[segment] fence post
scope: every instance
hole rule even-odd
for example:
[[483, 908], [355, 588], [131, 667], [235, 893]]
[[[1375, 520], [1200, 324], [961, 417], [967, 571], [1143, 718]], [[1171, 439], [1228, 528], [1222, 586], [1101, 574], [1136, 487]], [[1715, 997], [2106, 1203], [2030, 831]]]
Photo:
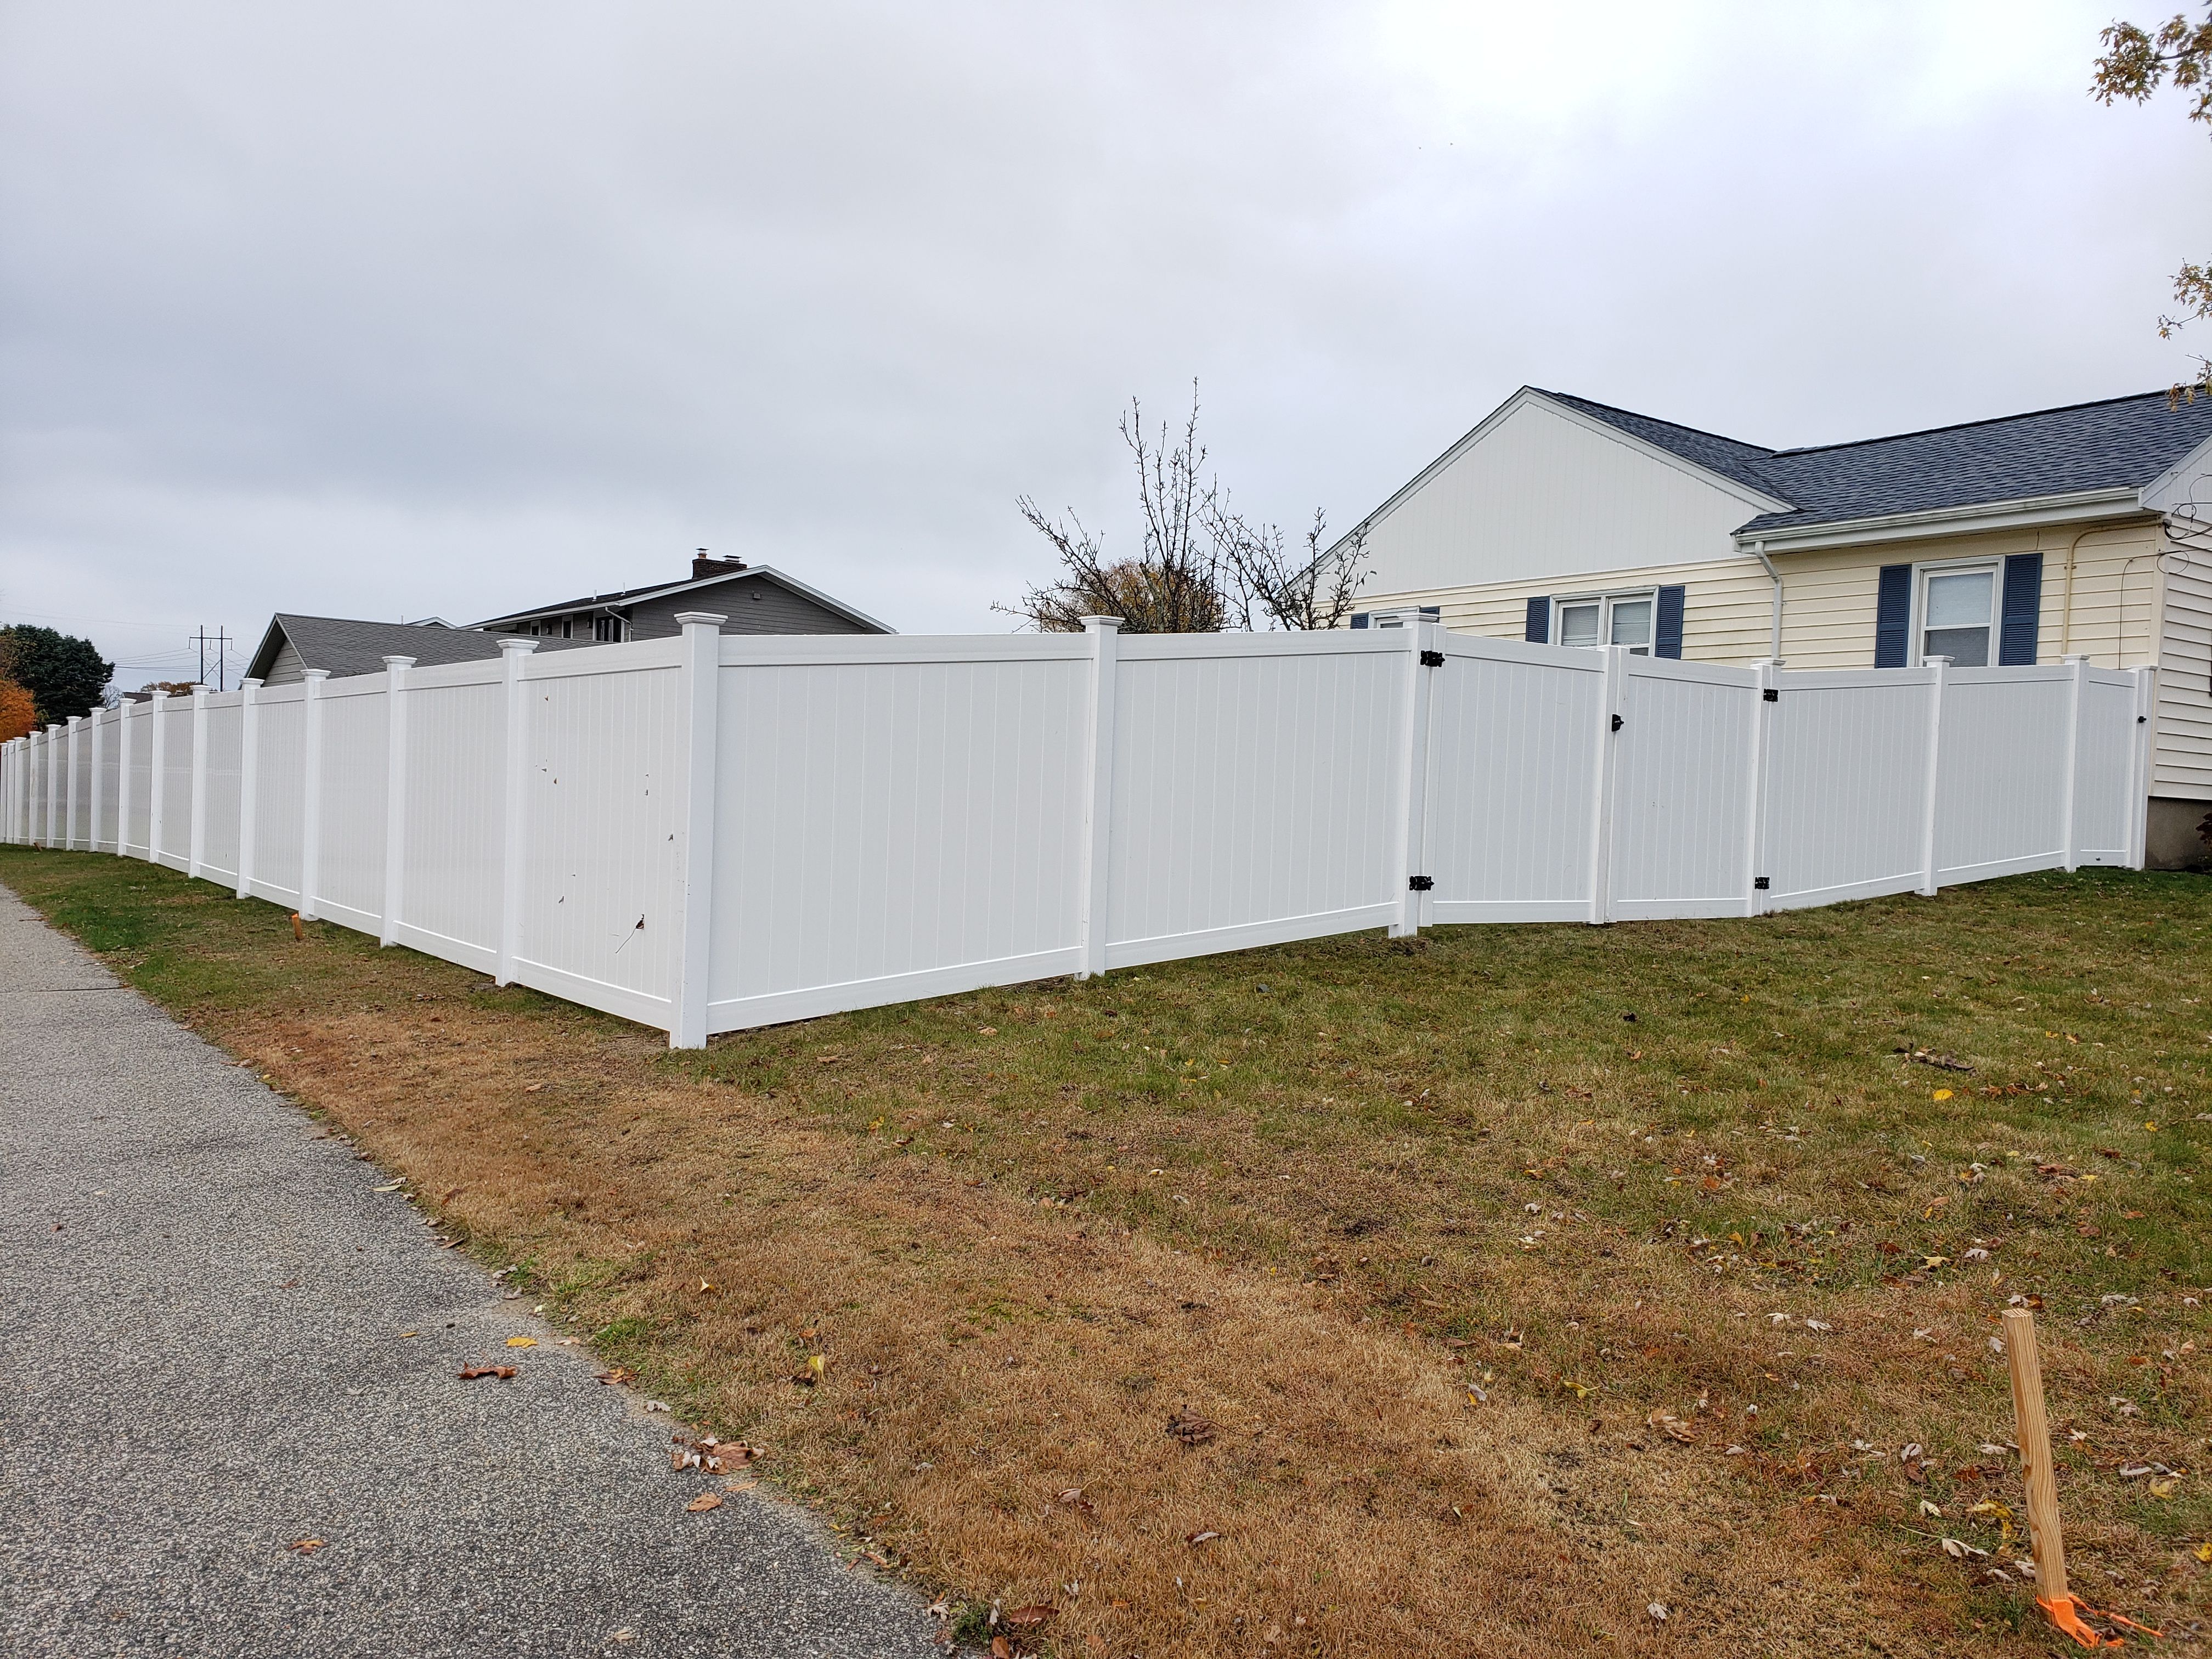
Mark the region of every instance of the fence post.
[[311, 668], [303, 672], [302, 804], [299, 915], [304, 919], [316, 920], [315, 896], [319, 885], [320, 782], [322, 741], [322, 688], [330, 671]]
[[91, 715], [92, 744], [91, 748], [90, 811], [91, 822], [88, 850], [97, 852], [100, 849], [103, 813], [106, 805], [103, 775], [106, 743], [105, 733], [104, 709], [95, 709]]
[[714, 855], [718, 746], [716, 724], [719, 700], [721, 615], [685, 611], [674, 618], [684, 628], [681, 667], [686, 721], [686, 799], [681, 857], [681, 941], [670, 1032], [671, 1048], [703, 1048], [707, 1042], [711, 985], [712, 880]]
[[1947, 686], [1947, 672], [1952, 659], [1940, 654], [1923, 658], [1930, 688], [1921, 842], [1921, 884], [1917, 890], [1923, 896], [1934, 896], [1939, 890], [1936, 840], [1942, 714]]
[[2151, 781], [2156, 668], [2139, 667], [2132, 671], [2135, 680], [2134, 746], [2130, 772], [2132, 788], [2128, 868], [2140, 870], [2145, 867], [2147, 851], [2148, 794]]
[[2070, 873], [2079, 869], [2079, 840], [2076, 802], [2082, 720], [2086, 703], [2087, 673], [2089, 659], [2086, 654], [2069, 654], [2062, 659], [2069, 668], [2068, 725], [2063, 769], [2063, 869]]
[[118, 857], [128, 855], [128, 827], [133, 794], [131, 778], [132, 712], [137, 705], [133, 700], [125, 697], [118, 706], [118, 766], [116, 852]]
[[387, 727], [386, 830], [383, 846], [384, 880], [379, 941], [380, 947], [394, 945], [403, 899], [405, 859], [404, 829], [406, 757], [406, 724], [405, 673], [416, 659], [404, 655], [386, 655], [382, 659], [386, 672]]
[[1091, 662], [1086, 739], [1089, 765], [1085, 775], [1081, 872], [1078, 897], [1078, 978], [1087, 979], [1105, 973], [1109, 925], [1110, 837], [1114, 785], [1113, 766], [1117, 691], [1118, 640], [1122, 617], [1092, 614], [1082, 617], [1089, 639]]
[[241, 680], [240, 785], [236, 882], [235, 896], [241, 899], [249, 896], [256, 852], [256, 821], [258, 811], [258, 691], [263, 681], [248, 677]]
[[1753, 663], [1754, 702], [1750, 756], [1745, 882], [1747, 916], [1766, 914], [1772, 905], [1772, 895], [1759, 885], [1768, 872], [1768, 799], [1774, 716], [1778, 708], [1778, 673], [1784, 659], [1769, 658]]
[[191, 689], [192, 721], [192, 760], [191, 774], [191, 795], [189, 818], [189, 852], [187, 872], [191, 878], [199, 878], [202, 871], [207, 799], [207, 687], [197, 683]]
[[505, 767], [502, 817], [502, 878], [500, 936], [495, 979], [501, 987], [511, 982], [519, 947], [523, 893], [527, 766], [527, 685], [524, 676], [528, 655], [537, 648], [536, 639], [508, 635], [501, 638], [505, 724]]
[[1391, 937], [1411, 937], [1417, 934], [1423, 918], [1424, 891], [1415, 888], [1414, 880], [1424, 877], [1429, 737], [1430, 683], [1424, 655], [1431, 647], [1427, 623], [1417, 608], [1398, 613], [1406, 641], [1406, 663], [1408, 675], [1402, 760], [1405, 770], [1399, 794], [1400, 819], [1395, 843], [1401, 853], [1401, 867], [1393, 890], [1399, 916], [1389, 931]]
[[84, 715], [68, 716], [65, 730], [66, 779], [64, 817], [64, 850], [75, 850], [77, 830], [77, 802], [80, 765], [80, 730]]
[[1609, 921], [1613, 879], [1612, 863], [1618, 746], [1617, 733], [1625, 724], [1626, 647], [1599, 647], [1602, 658], [1599, 718], [1595, 726], [1591, 841], [1591, 890], [1589, 924], [1601, 925]]
[[152, 712], [149, 785], [149, 823], [147, 861], [159, 863], [163, 819], [166, 809], [166, 748], [167, 741], [165, 706], [171, 694], [159, 690], [151, 696], [149, 706]]

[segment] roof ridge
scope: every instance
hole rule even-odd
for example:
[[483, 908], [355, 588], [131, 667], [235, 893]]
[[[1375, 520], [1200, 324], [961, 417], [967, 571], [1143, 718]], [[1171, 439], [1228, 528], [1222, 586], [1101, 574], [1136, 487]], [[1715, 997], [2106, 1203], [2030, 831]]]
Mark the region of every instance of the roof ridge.
[[1528, 389], [1559, 401], [1631, 417], [1753, 452], [1759, 459], [1788, 453], [1662, 417], [1608, 404], [1577, 394], [1557, 392], [1533, 385]]
[[1769, 459], [1780, 459], [1863, 447], [1942, 433], [1966, 430], [1973, 428], [2007, 424], [2042, 416], [2109, 406], [2155, 398], [2164, 399], [2171, 396], [2168, 391], [2160, 390], [2031, 410], [2004, 416], [1984, 417], [1854, 440], [1768, 451]]

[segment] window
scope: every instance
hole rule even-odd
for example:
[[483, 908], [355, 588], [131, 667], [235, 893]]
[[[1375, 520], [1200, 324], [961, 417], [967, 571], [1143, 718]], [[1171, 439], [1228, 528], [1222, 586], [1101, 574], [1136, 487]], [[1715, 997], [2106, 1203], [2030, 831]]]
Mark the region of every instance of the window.
[[1987, 667], [1996, 659], [1993, 647], [1998, 620], [1998, 567], [1992, 562], [1979, 564], [1930, 566], [1919, 568], [1914, 661], [1923, 662], [1937, 654], [1948, 657], [1955, 666]]
[[622, 618], [617, 616], [603, 616], [594, 619], [594, 640], [599, 642], [619, 642], [623, 637]]
[[1656, 594], [1649, 589], [1632, 592], [1555, 599], [1552, 638], [1560, 645], [1592, 647], [1607, 643], [1627, 647], [1632, 654], [1651, 655]]

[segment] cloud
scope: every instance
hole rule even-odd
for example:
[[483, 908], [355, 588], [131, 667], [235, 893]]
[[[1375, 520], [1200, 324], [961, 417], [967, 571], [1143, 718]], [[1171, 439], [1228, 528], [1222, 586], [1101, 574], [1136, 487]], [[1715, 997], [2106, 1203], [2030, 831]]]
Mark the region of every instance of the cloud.
[[1578, 392], [1766, 442], [1820, 441], [2143, 389], [2181, 372], [2150, 328], [2172, 267], [2203, 252], [2209, 146], [2172, 106], [2105, 112], [2083, 93], [2104, 13], [2089, 8], [1261, 6], [738, 8], [711, 4], [146, 8], [90, 3], [10, 13], [0, 49], [0, 614], [61, 619], [135, 660], [204, 622], [254, 636], [272, 609], [462, 618], [678, 574], [695, 545], [775, 563], [908, 629], [1003, 628], [988, 607], [1042, 573], [1041, 545], [1012, 511], [1020, 492], [1129, 533], [1114, 412], [1131, 393], [1167, 405], [1200, 380], [1216, 461], [1245, 503], [1278, 517], [1355, 519], [1524, 380]]

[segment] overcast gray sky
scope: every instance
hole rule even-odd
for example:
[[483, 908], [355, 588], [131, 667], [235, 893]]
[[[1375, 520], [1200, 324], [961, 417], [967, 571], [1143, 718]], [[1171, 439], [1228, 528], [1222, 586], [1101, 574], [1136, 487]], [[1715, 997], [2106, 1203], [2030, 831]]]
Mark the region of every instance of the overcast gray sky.
[[1168, 410], [1200, 380], [1215, 465], [1245, 507], [1271, 517], [1353, 521], [1523, 382], [1565, 390], [1776, 446], [1860, 436], [2165, 386], [2186, 364], [2152, 328], [2176, 264], [2212, 252], [2212, 144], [2173, 100], [2106, 112], [2084, 94], [2109, 0], [2082, 3], [1167, 5], [245, 4], [6, 1], [0, 27], [0, 616], [89, 634], [131, 687], [191, 665], [183, 637], [203, 622], [253, 641], [273, 610], [454, 620], [680, 575], [694, 546], [775, 564], [910, 632], [1005, 629], [988, 609], [1048, 569], [1013, 500], [1025, 491], [1127, 536], [1129, 486], [1113, 422], [1128, 395]]

